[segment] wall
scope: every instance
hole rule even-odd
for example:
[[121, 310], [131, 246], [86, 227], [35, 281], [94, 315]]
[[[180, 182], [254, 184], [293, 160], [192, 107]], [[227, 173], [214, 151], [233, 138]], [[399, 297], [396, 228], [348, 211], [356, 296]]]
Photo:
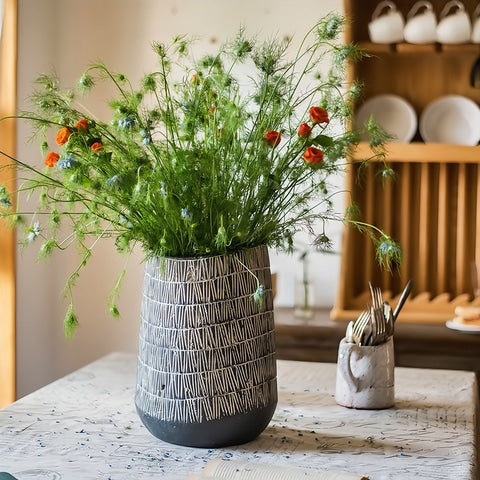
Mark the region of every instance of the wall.
[[[114, 70], [124, 72], [134, 81], [155, 64], [149, 45], [155, 40], [168, 42], [175, 34], [184, 33], [203, 39], [198, 46], [203, 51], [213, 48], [215, 43], [232, 37], [242, 24], [250, 34], [300, 36], [311, 25], [311, 21], [334, 9], [341, 10], [341, 0], [322, 1], [270, 0], [175, 0], [39, 0], [19, 0], [19, 46], [18, 91], [20, 109], [27, 107], [26, 99], [31, 91], [33, 79], [40, 73], [56, 71], [66, 86], [73, 85], [89, 62], [102, 59]], [[76, 306], [81, 325], [73, 340], [66, 340], [63, 335], [62, 321], [66, 307], [61, 294], [67, 275], [78, 262], [74, 251], [57, 253], [49, 260], [37, 262], [35, 247], [19, 250], [17, 280], [17, 396], [22, 396], [84, 364], [114, 350], [136, 351], [142, 268], [141, 254], [137, 253], [129, 259], [119, 256], [108, 242], [95, 248], [93, 258], [77, 283]], [[316, 287], [315, 304], [333, 305], [338, 274], [339, 256], [313, 254], [311, 271]], [[277, 304], [292, 305], [294, 285], [299, 269], [297, 256], [289, 257], [272, 252], [272, 270], [279, 272], [279, 291]], [[121, 318], [114, 321], [106, 312], [106, 297], [126, 262], [128, 268], [119, 303]], [[42, 162], [37, 145], [25, 143], [30, 134], [27, 126], [19, 125], [18, 154], [22, 160]], [[338, 244], [340, 225], [333, 225], [330, 232]], [[343, 205], [343, 195], [338, 195], [339, 205]]]

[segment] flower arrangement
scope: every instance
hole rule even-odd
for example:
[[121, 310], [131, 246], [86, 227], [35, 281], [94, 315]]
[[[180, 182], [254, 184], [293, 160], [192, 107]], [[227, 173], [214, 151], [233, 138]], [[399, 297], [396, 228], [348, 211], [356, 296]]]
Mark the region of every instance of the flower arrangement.
[[[147, 256], [168, 256], [189, 257], [228, 253], [263, 244], [291, 251], [297, 230], [305, 229], [312, 234], [314, 244], [320, 247], [329, 242], [322, 225], [330, 219], [348, 222], [367, 232], [377, 245], [378, 258], [386, 266], [399, 259], [399, 248], [389, 236], [375, 227], [362, 222], [349, 210], [342, 216], [333, 211], [328, 178], [343, 169], [348, 152], [359, 140], [359, 134], [350, 128], [351, 109], [361, 90], [356, 83], [345, 89], [343, 83], [345, 61], [362, 56], [354, 45], [341, 45], [336, 41], [343, 28], [343, 18], [332, 13], [315, 24], [292, 56], [290, 42], [275, 40], [259, 43], [246, 37], [242, 29], [232, 41], [223, 44], [216, 55], [208, 55], [196, 60], [191, 57], [191, 41], [179, 35], [169, 46], [158, 43], [153, 45], [159, 64], [158, 70], [144, 76], [138, 88], [133, 87], [125, 75], [112, 72], [103, 64], [92, 65], [81, 77], [75, 90], [62, 90], [55, 75], [41, 75], [32, 97], [34, 109], [16, 117], [30, 121], [41, 140], [44, 167], [14, 159], [11, 164], [26, 175], [20, 178], [17, 193], [0, 186], [0, 216], [12, 218], [14, 225], [25, 224], [28, 242], [41, 239], [40, 256], [48, 256], [55, 248], [64, 249], [75, 243], [80, 246], [82, 258], [79, 266], [68, 280], [66, 290], [69, 295], [80, 270], [87, 262], [97, 240], [113, 236], [118, 251], [129, 252], [138, 243]], [[109, 82], [117, 94], [109, 104], [112, 110], [111, 120], [105, 122], [82, 107], [78, 98], [94, 88], [100, 80]], [[39, 192], [38, 208], [28, 219], [13, 206], [15, 195]], [[78, 323], [71, 300], [65, 321], [66, 333], [71, 333]], [[373, 127], [372, 145], [381, 147], [382, 135]], [[109, 310], [114, 316], [119, 314], [113, 300]], [[68, 235], [60, 226], [69, 221]]]

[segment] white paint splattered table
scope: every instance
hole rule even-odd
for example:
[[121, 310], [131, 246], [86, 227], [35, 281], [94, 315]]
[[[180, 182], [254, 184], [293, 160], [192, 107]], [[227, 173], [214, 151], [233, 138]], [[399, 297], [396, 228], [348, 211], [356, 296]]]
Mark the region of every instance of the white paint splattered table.
[[358, 411], [337, 406], [334, 399], [336, 364], [278, 361], [279, 397], [278, 408], [269, 427], [258, 439], [246, 445], [215, 450], [187, 448], [167, 444], [150, 435], [138, 419], [133, 402], [136, 360], [132, 355], [115, 353], [97, 361], [29, 395], [0, 411], [0, 471], [8, 471], [21, 480], [34, 479], [101, 480], [181, 479], [200, 471], [209, 460], [219, 457], [263, 463], [296, 465], [328, 470], [342, 470], [369, 475], [372, 480], [389, 479], [477, 479], [476, 460], [478, 393], [474, 374], [469, 372], [396, 368], [396, 405], [392, 409], [377, 411]]

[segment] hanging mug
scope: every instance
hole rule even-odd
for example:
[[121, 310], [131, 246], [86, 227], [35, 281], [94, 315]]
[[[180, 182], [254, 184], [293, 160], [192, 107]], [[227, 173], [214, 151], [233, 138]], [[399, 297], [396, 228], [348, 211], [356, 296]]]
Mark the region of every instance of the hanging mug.
[[480, 43], [480, 3], [479, 3], [476, 8], [473, 14], [472, 21], [473, 25], [472, 30], [472, 37], [471, 39], [473, 43]]
[[371, 22], [369, 22], [368, 27], [370, 40], [374, 43], [382, 43], [386, 44], [399, 42], [403, 41], [404, 20], [402, 14], [398, 11], [394, 2], [390, 1], [383, 1], [378, 4], [373, 13]]
[[420, 44], [432, 43], [436, 42], [437, 36], [436, 30], [437, 24], [436, 16], [433, 10], [432, 4], [428, 1], [419, 1], [413, 5], [407, 16], [407, 20], [404, 31], [404, 37], [406, 42]]
[[451, 44], [457, 44], [466, 43], [470, 41], [472, 33], [472, 27], [470, 18], [462, 2], [455, 0], [447, 2], [447, 3], [442, 10], [437, 28], [437, 39], [440, 43]]

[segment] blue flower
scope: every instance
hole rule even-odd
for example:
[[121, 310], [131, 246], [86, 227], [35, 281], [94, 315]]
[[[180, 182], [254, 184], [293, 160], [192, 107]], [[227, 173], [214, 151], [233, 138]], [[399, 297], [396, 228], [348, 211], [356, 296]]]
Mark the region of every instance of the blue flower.
[[117, 174], [105, 180], [105, 185], [109, 188], [115, 189], [120, 187], [123, 181], [123, 179], [122, 175], [118, 174]]
[[181, 213], [182, 218], [184, 218], [188, 220], [190, 220], [192, 217], [191, 213], [189, 212], [187, 208], [182, 208]]
[[160, 192], [162, 196], [166, 196], [166, 185], [164, 181], [161, 181], [160, 184]]
[[26, 239], [28, 243], [32, 243], [35, 239], [35, 238], [39, 236], [40, 232], [40, 226], [39, 222], [35, 222], [32, 226], [28, 228], [27, 232], [27, 236]]
[[395, 253], [397, 249], [395, 245], [390, 241], [384, 241], [380, 243], [379, 248], [382, 255], [390, 255]]
[[57, 168], [64, 169], [72, 168], [77, 161], [75, 158], [70, 155], [68, 155], [65, 159], [61, 158], [57, 163]]
[[134, 116], [128, 116], [118, 121], [118, 126], [123, 129], [132, 128], [135, 124], [136, 120]]
[[128, 228], [132, 228], [133, 226], [133, 225], [125, 216], [121, 215], [120, 215], [119, 219], [120, 223]]
[[259, 284], [256, 290], [253, 295], [253, 298], [255, 302], [259, 305], [263, 305], [264, 296], [263, 298], [264, 292], [264, 286], [261, 284]]
[[199, 106], [199, 101], [196, 99], [192, 100], [189, 100], [183, 103], [182, 106], [185, 112], [189, 114], [196, 112]]
[[152, 141], [152, 138], [150, 133], [148, 130], [144, 129], [143, 128], [140, 132], [140, 134], [143, 138], [142, 142], [144, 146], [145, 145], [149, 145]]

